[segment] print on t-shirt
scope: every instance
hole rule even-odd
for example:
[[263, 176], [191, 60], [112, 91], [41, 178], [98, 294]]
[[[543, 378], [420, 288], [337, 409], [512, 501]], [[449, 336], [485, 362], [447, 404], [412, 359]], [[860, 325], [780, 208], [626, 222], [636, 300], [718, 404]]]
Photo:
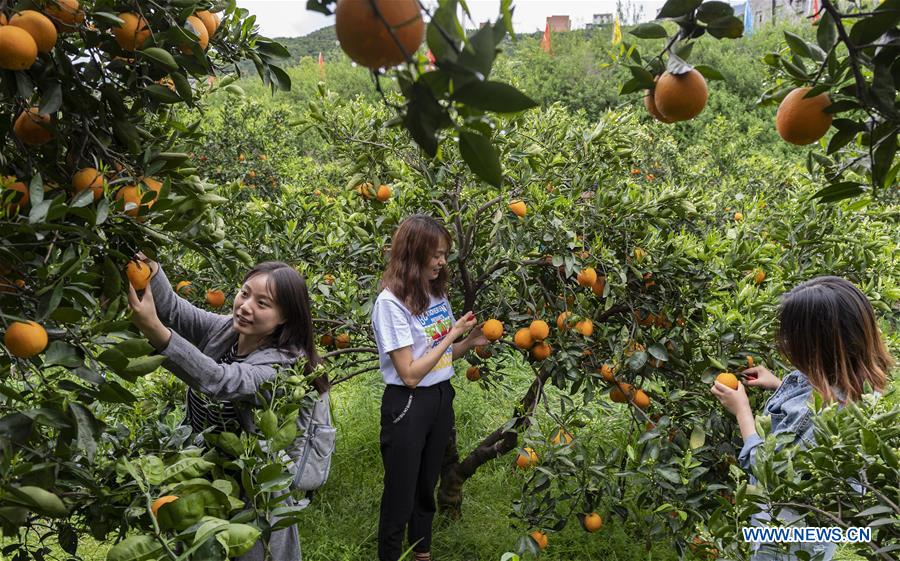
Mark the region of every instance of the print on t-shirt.
[[[431, 348], [436, 347], [443, 338], [451, 332], [452, 324], [449, 306], [446, 302], [442, 302], [431, 307], [423, 314], [417, 316], [418, 321], [420, 322], [426, 335], [432, 340]], [[452, 366], [452, 344], [445, 352], [439, 361], [431, 371], [436, 371], [447, 367]]]

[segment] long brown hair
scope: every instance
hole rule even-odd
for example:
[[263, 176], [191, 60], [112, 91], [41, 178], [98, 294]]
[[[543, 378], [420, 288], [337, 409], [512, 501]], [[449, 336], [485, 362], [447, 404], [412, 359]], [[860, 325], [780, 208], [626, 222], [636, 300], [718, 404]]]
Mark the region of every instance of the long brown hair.
[[865, 295], [852, 283], [839, 277], [824, 276], [811, 279], [797, 286], [782, 296], [778, 313], [779, 325], [777, 335], [777, 348], [792, 364], [806, 375], [815, 389], [829, 402], [836, 399], [832, 387], [840, 389], [848, 401], [857, 401], [863, 393], [866, 382], [876, 391], [883, 391], [887, 383], [887, 375], [894, 362], [883, 342], [872, 307]]
[[260, 262], [245, 274], [242, 284], [251, 278], [259, 274], [268, 274], [266, 281], [267, 287], [284, 320], [264, 341], [264, 345], [295, 352], [302, 351], [307, 361], [306, 371], [310, 372], [320, 361], [315, 348], [315, 337], [308, 291], [303, 276], [286, 263], [277, 261]]
[[448, 253], [452, 245], [452, 240], [447, 229], [433, 218], [423, 214], [415, 214], [404, 219], [394, 233], [391, 244], [390, 258], [382, 279], [382, 287], [388, 289], [416, 315], [424, 313], [430, 301], [430, 295], [439, 298], [445, 296], [448, 277], [446, 268], [442, 268], [437, 278], [431, 281], [423, 272], [438, 249], [441, 241], [446, 241]]

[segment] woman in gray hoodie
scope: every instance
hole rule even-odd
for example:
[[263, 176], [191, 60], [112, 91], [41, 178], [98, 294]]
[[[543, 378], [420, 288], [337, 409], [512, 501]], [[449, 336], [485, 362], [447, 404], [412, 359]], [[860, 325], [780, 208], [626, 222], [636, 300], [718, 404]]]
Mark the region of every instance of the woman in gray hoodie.
[[[309, 371], [318, 363], [308, 292], [303, 278], [290, 266], [281, 262], [260, 262], [245, 275], [230, 314], [220, 315], [199, 308], [177, 295], [160, 267], [153, 261], [145, 260], [151, 269], [151, 280], [141, 297], [130, 285], [129, 298], [133, 322], [158, 352], [168, 359], [163, 365], [188, 385], [186, 404], [187, 421], [197, 433], [209, 429], [213, 432], [256, 432], [252, 410], [260, 385], [275, 376], [278, 368], [291, 368], [300, 357], [305, 357]], [[299, 561], [301, 556], [297, 530], [293, 526], [273, 533], [269, 542], [270, 553], [275, 561]], [[241, 560], [261, 561], [264, 555], [262, 544], [258, 542]]]

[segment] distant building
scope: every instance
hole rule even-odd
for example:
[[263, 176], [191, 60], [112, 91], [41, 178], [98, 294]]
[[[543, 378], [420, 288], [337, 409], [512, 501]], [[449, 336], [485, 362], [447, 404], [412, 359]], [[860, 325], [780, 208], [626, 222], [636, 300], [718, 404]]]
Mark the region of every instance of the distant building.
[[755, 29], [767, 24], [788, 19], [797, 19], [812, 16], [819, 8], [820, 2], [816, 0], [748, 0], [744, 2], [731, 4], [735, 11], [735, 15], [745, 21], [745, 34]]
[[547, 17], [547, 23], [551, 31], [552, 32], [565, 32], [571, 30], [571, 18], [567, 15], [555, 15]]
[[600, 14], [593, 14], [592, 20], [584, 26], [587, 30], [599, 28], [606, 25], [611, 25], [614, 20], [614, 15], [611, 13], [604, 13]]

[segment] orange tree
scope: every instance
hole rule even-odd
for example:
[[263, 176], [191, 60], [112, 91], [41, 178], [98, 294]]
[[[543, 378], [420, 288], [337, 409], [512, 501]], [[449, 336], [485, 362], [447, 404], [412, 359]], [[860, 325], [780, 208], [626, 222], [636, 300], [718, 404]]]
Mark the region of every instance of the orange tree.
[[[900, 21], [900, 5], [890, 1], [870, 5], [823, 0], [821, 7], [810, 17], [815, 28], [814, 42], [789, 31], [784, 32], [784, 47], [778, 52], [766, 54], [764, 61], [772, 70], [775, 79], [759, 101], [764, 104], [780, 102], [775, 124], [778, 132], [787, 143], [802, 145], [817, 143], [833, 128], [837, 130], [820, 149], [809, 153], [807, 171], [827, 184], [814, 195], [827, 203], [868, 193], [895, 199], [899, 166], [894, 164], [900, 130], [900, 109], [896, 94], [898, 48], [894, 43]], [[666, 39], [664, 49], [653, 58], [642, 58], [639, 46], [623, 42], [619, 47], [619, 58], [631, 70], [633, 77], [622, 86], [622, 93], [644, 90], [644, 106], [655, 118], [665, 123], [691, 119], [704, 109], [708, 93], [705, 79], [723, 79], [719, 70], [701, 64], [694, 68], [688, 62], [695, 42], [705, 34], [719, 39], [741, 37], [744, 25], [728, 4], [716, 1], [670, 0], [659, 11], [656, 21], [638, 25], [628, 32], [640, 39]], [[667, 21], [677, 26], [671, 34]]]
[[[871, 208], [868, 220], [847, 221], [847, 208], [819, 208], [794, 194], [809, 192], [808, 182], [760, 149], [720, 147], [718, 139], [737, 133], [727, 124], [712, 124], [694, 155], [680, 154], [671, 135], [641, 125], [629, 113], [610, 113], [594, 124], [559, 107], [491, 120], [505, 175], [500, 190], [471, 174], [463, 154], [448, 146], [434, 161], [409, 145], [402, 134], [382, 126], [390, 119], [390, 108], [346, 100], [323, 88], [320, 99], [298, 117], [327, 141], [324, 160], [312, 160], [275, 198], [253, 197], [228, 219], [229, 238], [258, 247], [262, 257], [296, 262], [310, 280], [323, 352], [336, 367], [336, 383], [377, 370], [368, 316], [393, 230], [405, 215], [421, 210], [444, 219], [454, 234], [452, 301], [456, 310], [474, 309], [479, 319], [498, 318], [506, 329], [500, 343], [468, 359], [479, 375], [469, 377], [489, 390], [504, 382], [511, 368], [534, 373], [504, 423], [467, 450], [452, 442], [438, 495], [444, 512], [460, 516], [464, 483], [484, 464], [518, 449], [530, 466], [533, 449], [538, 461], [525, 475], [515, 514], [528, 529], [555, 530], [592, 511], [621, 517], [653, 541], [670, 535], [684, 549], [716, 509], [735, 495], [729, 472], [737, 451], [733, 422], [716, 407], [706, 387], [719, 372], [743, 368], [752, 359], [782, 366], [770, 345], [776, 295], [802, 279], [825, 273], [846, 275], [864, 286], [882, 312], [891, 310], [899, 295], [895, 276], [878, 274], [896, 267], [887, 210]], [[616, 439], [598, 443], [590, 417], [601, 412], [620, 428]], [[568, 446], [552, 442], [561, 429], [575, 438]], [[721, 167], [720, 151], [734, 155], [734, 167]], [[383, 202], [374, 197], [381, 186], [389, 186], [391, 197]], [[539, 412], [553, 419], [551, 427], [534, 425]], [[519, 547], [535, 549], [537, 542], [525, 536]]]
[[[0, 313], [4, 334], [0, 366], [5, 373], [0, 384], [0, 529], [20, 540], [3, 552], [21, 560], [36, 552], [28, 543], [30, 533], [57, 540], [62, 549], [75, 556], [78, 535], [88, 530], [96, 539], [135, 534], [110, 553], [110, 559], [156, 555], [174, 559], [174, 549], [205, 547], [213, 557], [239, 553], [270, 532], [266, 514], [281, 506], [274, 496], [283, 495], [285, 471], [277, 457], [282, 443], [296, 433], [296, 391], [275, 392], [291, 398], [270, 404], [258, 419], [268, 445], [262, 453], [255, 438], [217, 440], [215, 449], [183, 448], [190, 433], [169, 424], [136, 423], [127, 413], [139, 400], [132, 390], [161, 363], [148, 344], [131, 331], [126, 312], [124, 268], [138, 249], [154, 256], [160, 246], [185, 246], [199, 251], [219, 268], [238, 267], [215, 207], [225, 200], [199, 175], [190, 154], [201, 140], [199, 109], [207, 92], [226, 86], [230, 76], [218, 82], [216, 77], [237, 61], [251, 59], [264, 82], [274, 90], [291, 86], [286, 73], [272, 63], [288, 54], [283, 47], [257, 34], [252, 16], [232, 3], [226, 8], [188, 0], [132, 2], [43, 0], [1, 3], [0, 52], [0, 132], [4, 148], [0, 152]], [[228, 512], [246, 509], [237, 482], [221, 473], [224, 462], [256, 483], [244, 491], [249, 511], [229, 519]], [[221, 517], [201, 532], [183, 530], [204, 516]], [[167, 494], [182, 497], [159, 509], [149, 510], [155, 497]], [[285, 424], [270, 422], [274, 409]], [[252, 458], [240, 459], [245, 450], [255, 451]], [[128, 273], [133, 284], [141, 275]], [[223, 449], [231, 456], [215, 458]]]

